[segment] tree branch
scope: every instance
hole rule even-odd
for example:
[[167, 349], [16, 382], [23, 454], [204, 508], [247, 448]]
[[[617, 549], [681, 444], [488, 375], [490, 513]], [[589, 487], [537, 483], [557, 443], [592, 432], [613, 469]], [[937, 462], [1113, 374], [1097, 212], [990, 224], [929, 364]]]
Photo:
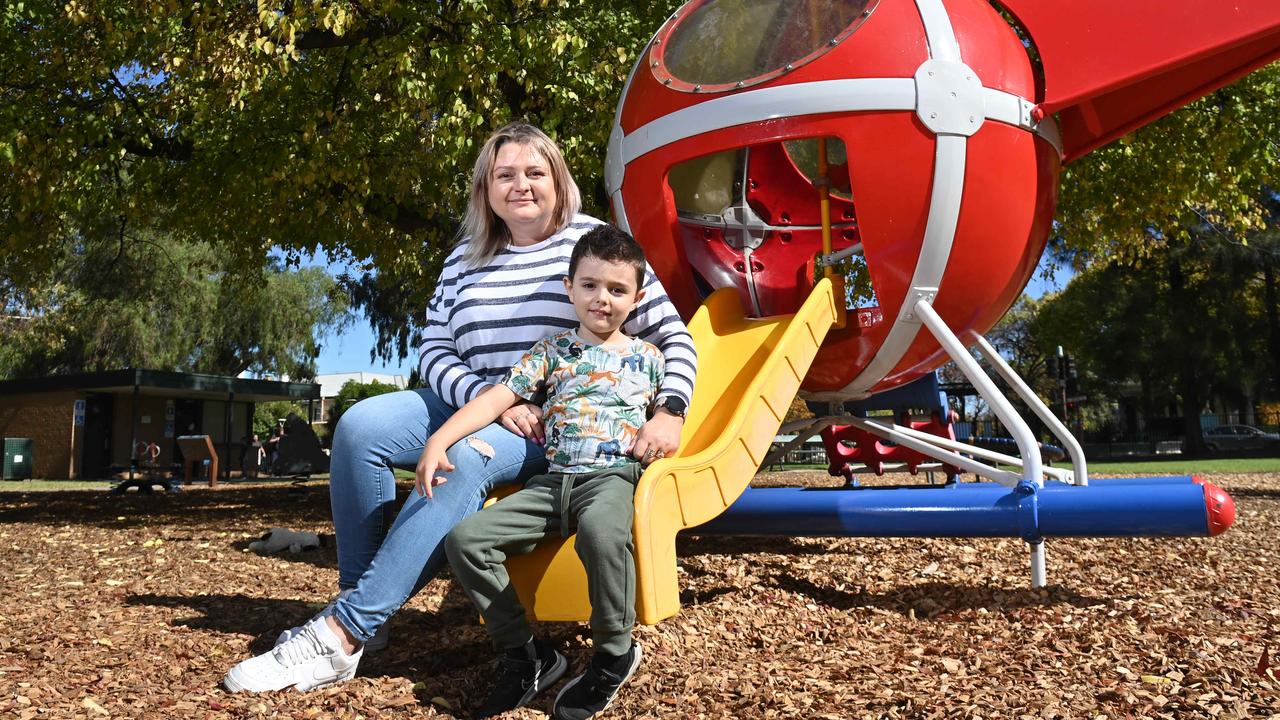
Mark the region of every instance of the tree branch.
[[130, 153], [144, 157], [159, 157], [184, 161], [192, 159], [193, 146], [191, 142], [168, 137], [155, 132], [148, 116], [136, 98], [120, 80], [113, 71], [109, 73], [109, 81], [123, 99], [131, 106], [141, 122], [146, 135], [146, 142], [134, 139], [126, 139], [122, 146]]
[[376, 18], [370, 20], [364, 28], [354, 29], [340, 36], [330, 30], [314, 29], [301, 32], [295, 38], [295, 46], [300, 50], [328, 49], [353, 46], [400, 34], [405, 28], [403, 23], [395, 23], [384, 19]]
[[178, 161], [188, 161], [192, 159], [194, 151], [194, 145], [190, 141], [164, 137], [148, 137], [146, 143], [136, 139], [126, 139], [122, 145], [129, 153], [142, 157], [148, 157], [161, 158]]
[[[409, 234], [436, 227], [438, 223], [412, 208], [380, 195], [369, 195], [363, 204], [364, 210], [402, 232]], [[345, 185], [334, 183], [328, 190], [336, 199], [343, 200], [349, 191]]]

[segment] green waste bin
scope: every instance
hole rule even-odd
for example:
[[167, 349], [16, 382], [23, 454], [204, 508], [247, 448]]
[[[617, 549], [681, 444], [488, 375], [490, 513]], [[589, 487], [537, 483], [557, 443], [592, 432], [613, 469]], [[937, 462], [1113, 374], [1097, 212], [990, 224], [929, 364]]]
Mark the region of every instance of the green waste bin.
[[29, 438], [3, 438], [3, 469], [1, 477], [5, 480], [31, 479], [32, 475], [32, 457], [33, 441]]

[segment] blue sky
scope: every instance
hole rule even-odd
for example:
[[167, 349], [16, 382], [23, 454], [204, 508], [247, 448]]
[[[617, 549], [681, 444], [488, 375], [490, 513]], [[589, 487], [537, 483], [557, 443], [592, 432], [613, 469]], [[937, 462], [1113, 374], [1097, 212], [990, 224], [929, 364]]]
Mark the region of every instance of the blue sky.
[[[364, 317], [356, 317], [342, 335], [325, 337], [322, 351], [317, 361], [317, 373], [322, 374], [345, 372], [367, 372], [404, 375], [406, 379], [412, 370], [415, 360], [412, 356], [401, 362], [384, 364], [380, 361], [370, 361], [369, 352], [375, 343], [373, 333]], [[1044, 280], [1041, 275], [1044, 265], [1043, 261], [1027, 286], [1026, 292], [1034, 297], [1059, 289], [1069, 281], [1072, 275], [1070, 268], [1057, 270], [1052, 281]], [[303, 264], [325, 265], [334, 274], [341, 271], [341, 265], [305, 260]]]
[[[321, 339], [321, 352], [317, 360], [317, 374], [356, 372], [368, 372], [404, 376], [407, 380], [415, 361], [408, 357], [402, 362], [384, 363], [380, 360], [370, 360], [370, 352], [375, 343], [373, 332], [364, 316], [357, 314], [341, 333], [328, 335]], [[340, 262], [331, 262], [326, 255], [315, 256], [303, 254], [299, 264], [304, 267], [315, 266], [323, 267], [332, 275], [336, 276], [346, 270], [346, 265]]]
[[1044, 256], [1024, 291], [1027, 294], [1034, 298], [1038, 298], [1047, 293], [1062, 289], [1071, 279], [1074, 275], [1074, 271], [1069, 267], [1060, 267], [1055, 270], [1051, 280], [1047, 280], [1042, 277], [1043, 272], [1049, 265]]
[[403, 375], [407, 378], [413, 368], [414, 360], [408, 358], [402, 363], [384, 364], [380, 361], [370, 361], [369, 353], [375, 342], [372, 330], [362, 317], [357, 317], [342, 335], [325, 337], [322, 351], [317, 361], [317, 373], [322, 374], [345, 372], [368, 372]]

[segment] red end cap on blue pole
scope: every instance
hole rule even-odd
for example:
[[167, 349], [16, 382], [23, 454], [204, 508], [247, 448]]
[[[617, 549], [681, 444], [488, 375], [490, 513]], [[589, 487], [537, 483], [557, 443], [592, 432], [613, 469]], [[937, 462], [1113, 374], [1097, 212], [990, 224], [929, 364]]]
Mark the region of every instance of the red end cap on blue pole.
[[1207, 515], [1209, 536], [1215, 536], [1224, 532], [1234, 523], [1236, 516], [1234, 501], [1226, 491], [1206, 481], [1199, 476], [1193, 476], [1192, 481], [1203, 486]]

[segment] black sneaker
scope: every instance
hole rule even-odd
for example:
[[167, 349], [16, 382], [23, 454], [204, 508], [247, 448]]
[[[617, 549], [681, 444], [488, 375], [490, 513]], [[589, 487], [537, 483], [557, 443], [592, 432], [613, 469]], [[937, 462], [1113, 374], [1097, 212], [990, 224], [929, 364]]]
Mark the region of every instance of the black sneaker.
[[528, 704], [538, 693], [554, 684], [568, 669], [567, 659], [556, 650], [535, 639], [520, 648], [507, 650], [501, 659], [501, 674], [494, 688], [475, 714], [475, 718], [488, 718]]
[[640, 646], [633, 642], [627, 654], [617, 657], [595, 653], [585, 673], [567, 683], [557, 696], [552, 713], [554, 720], [585, 720], [608, 708], [621, 687], [634, 673], [640, 663], [642, 654]]

